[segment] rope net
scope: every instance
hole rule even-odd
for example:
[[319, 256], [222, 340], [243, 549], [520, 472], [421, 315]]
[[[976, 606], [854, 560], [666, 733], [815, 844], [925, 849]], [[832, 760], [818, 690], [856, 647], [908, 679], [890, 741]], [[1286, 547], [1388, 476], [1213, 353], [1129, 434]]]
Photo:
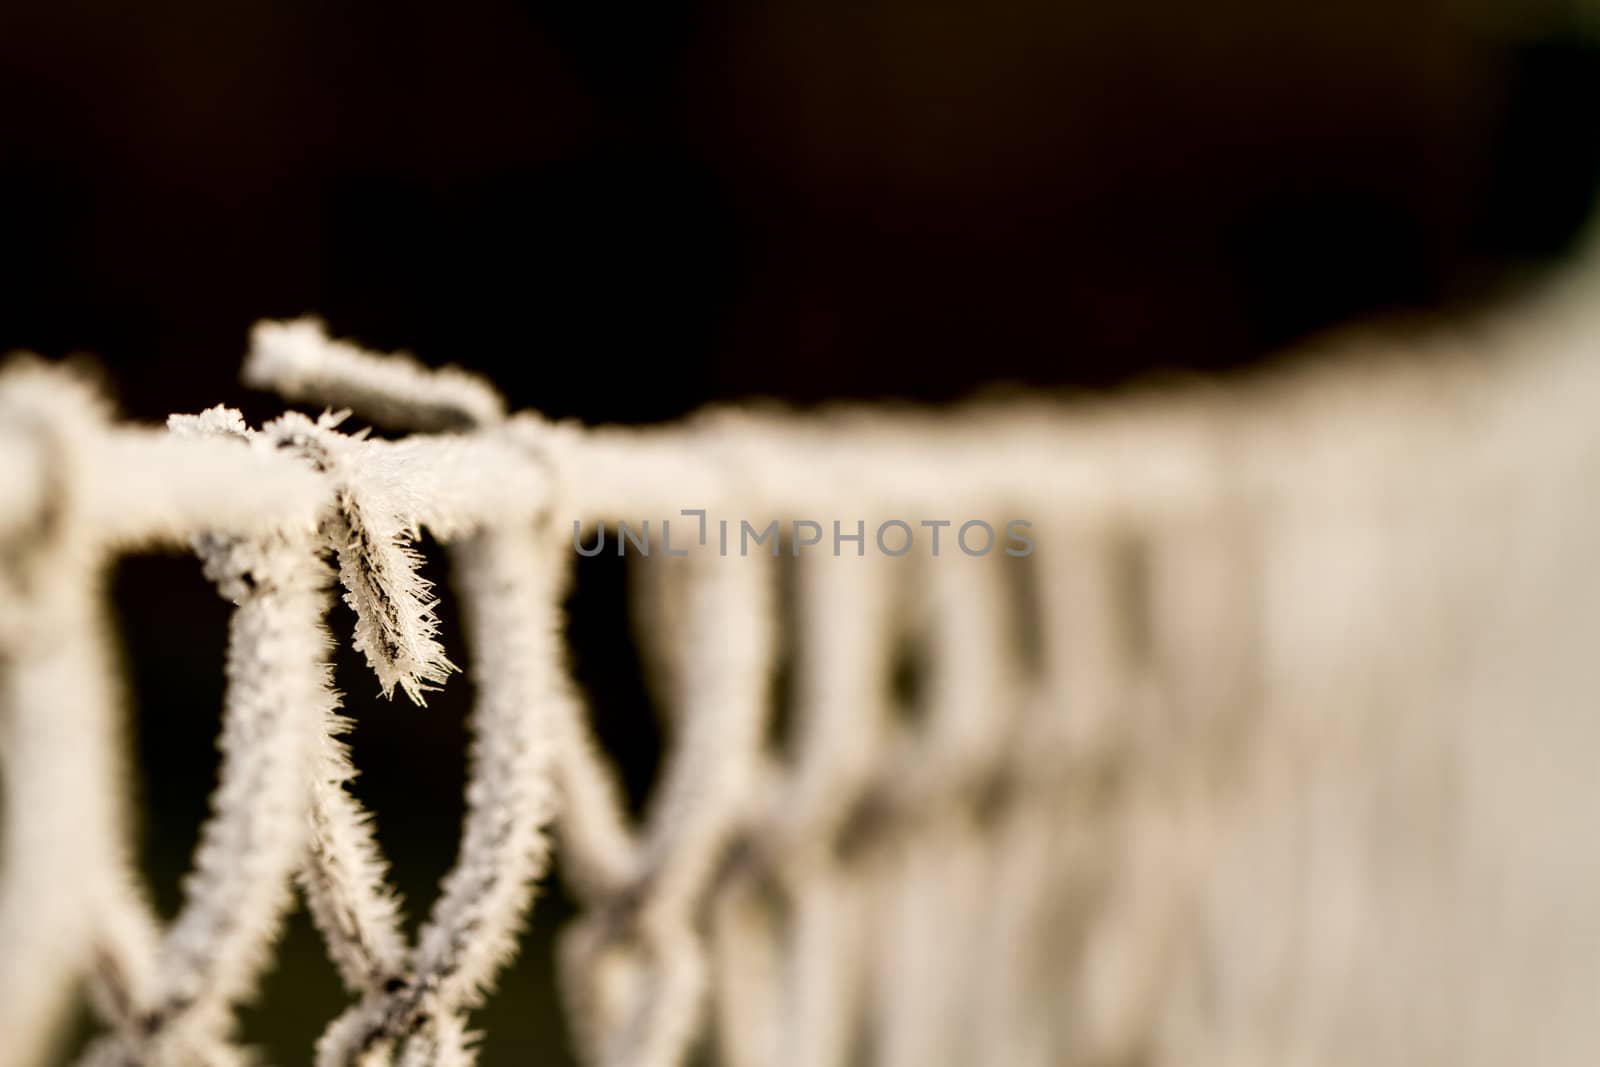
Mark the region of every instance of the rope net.
[[[468, 1021], [517, 947], [554, 854], [582, 910], [559, 936], [558, 971], [579, 1058], [603, 1067], [670, 1067], [696, 1055], [724, 1065], [1592, 1064], [1600, 1050], [1599, 807], [1600, 576], [1600, 373], [1590, 304], [1568, 285], [1473, 327], [1230, 384], [1149, 390], [1116, 398], [1002, 401], [938, 413], [842, 409], [806, 414], [722, 410], [658, 428], [580, 427], [507, 410], [484, 380], [331, 341], [314, 321], [258, 325], [244, 378], [294, 401], [347, 409], [405, 437], [344, 433], [342, 416], [288, 413], [257, 428], [224, 407], [171, 419], [165, 431], [116, 423], [95, 393], [62, 368], [16, 359], [0, 376], [0, 1066], [55, 1062], [63, 1017], [86, 982], [100, 1025], [82, 1065], [218, 1066], [251, 1062], [234, 1026], [300, 893], [348, 993], [309, 1056], [320, 1067], [459, 1067], [476, 1058]], [[231, 606], [220, 777], [175, 920], [157, 919], [134, 871], [105, 573], [118, 556], [172, 545], [191, 549]], [[413, 545], [424, 528], [449, 548], [475, 688], [466, 812], [457, 861], [415, 940], [406, 935], [371, 818], [353, 794], [325, 619], [337, 591], [358, 618], [353, 640], [385, 692], [421, 703], [457, 671], [437, 637], [436, 600]], [[577, 557], [629, 551], [633, 610], [668, 734], [664, 769], [642, 816], [633, 819], [567, 668], [562, 607]], [[779, 655], [790, 659], [786, 737], [769, 739]]]

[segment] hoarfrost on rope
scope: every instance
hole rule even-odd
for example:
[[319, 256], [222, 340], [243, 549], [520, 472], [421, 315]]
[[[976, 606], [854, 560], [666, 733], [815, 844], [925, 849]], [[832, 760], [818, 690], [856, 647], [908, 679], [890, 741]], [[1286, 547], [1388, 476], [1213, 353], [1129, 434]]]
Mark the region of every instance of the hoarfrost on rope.
[[[1593, 267], [1479, 324], [1470, 350], [1448, 333], [1386, 358], [1338, 359], [1233, 384], [1080, 402], [1040, 399], [934, 413], [722, 411], [659, 429], [588, 428], [512, 414], [482, 379], [364, 352], [306, 321], [258, 326], [246, 376], [293, 399], [338, 406], [413, 435], [392, 441], [341, 432], [341, 416], [286, 414], [255, 431], [226, 407], [172, 420], [170, 434], [116, 424], [95, 394], [63, 371], [23, 360], [0, 373], [0, 1067], [42, 1064], [82, 979], [105, 1026], [84, 1063], [181, 1067], [245, 1062], [233, 1028], [298, 883], [351, 998], [316, 1046], [318, 1067], [467, 1067], [477, 1056], [468, 1018], [515, 949], [554, 844], [581, 910], [559, 941], [561, 984], [581, 1058], [604, 1067], [670, 1067], [705, 1038], [724, 1064], [1094, 1064], [1592, 1064], [1600, 1052], [1593, 1015], [1600, 984], [1600, 852], [1581, 830], [1599, 803], [1599, 572], [1589, 564], [1600, 529], [1600, 371]], [[1028, 516], [1039, 544], [1032, 559], [718, 556], [635, 559], [635, 613], [667, 732], [667, 762], [642, 820], [631, 820], [566, 665], [560, 610], [572, 579], [571, 527], [678, 514], [687, 507], [737, 521]], [[187, 545], [232, 604], [220, 779], [179, 916], [163, 930], [133, 876], [119, 712], [102, 588], [109, 563], [127, 551]], [[461, 852], [415, 944], [408, 943], [369, 815], [356, 801], [328, 666], [329, 558], [358, 620], [354, 637], [384, 691], [420, 701], [452, 674], [414, 545], [425, 529], [449, 548], [477, 692]], [[782, 661], [788, 660], [788, 737], [768, 737]]]

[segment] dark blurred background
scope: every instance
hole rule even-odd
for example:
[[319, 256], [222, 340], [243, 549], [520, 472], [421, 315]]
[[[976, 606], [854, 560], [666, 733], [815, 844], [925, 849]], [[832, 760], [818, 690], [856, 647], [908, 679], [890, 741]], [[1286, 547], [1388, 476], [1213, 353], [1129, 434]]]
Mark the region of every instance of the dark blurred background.
[[[1584, 222], [1600, 169], [1600, 57], [1575, 1], [1395, 0], [956, 4], [942, 2], [502, 5], [14, 1], [0, 7], [0, 348], [94, 356], [129, 416], [150, 420], [226, 400], [260, 418], [278, 405], [235, 384], [248, 327], [257, 317], [320, 313], [338, 335], [488, 372], [516, 405], [598, 421], [669, 419], [708, 401], [766, 394], [802, 404], [833, 397], [905, 397], [938, 403], [998, 383], [1104, 386], [1155, 370], [1237, 368], [1353, 316], [1445, 312], [1498, 294], [1561, 255]], [[162, 909], [171, 913], [212, 779], [226, 612], [189, 559], [136, 558], [118, 568], [115, 589], [129, 660], [146, 837], [141, 852]], [[470, 679], [458, 677], [426, 710], [382, 703], [359, 663], [341, 662], [362, 782], [414, 912], [423, 911], [454, 849]], [[641, 793], [655, 763], [657, 737], [635, 671], [610, 634], [624, 595], [619, 568], [586, 562], [572, 608], [575, 651], [603, 735]], [[485, 1065], [562, 1061], [565, 1045], [547, 966], [550, 933], [569, 908], [553, 882], [521, 959], [485, 1012]], [[246, 1030], [278, 1063], [305, 1063], [311, 1038], [346, 1001], [301, 914]], [[466, 660], [448, 603], [446, 641]]]

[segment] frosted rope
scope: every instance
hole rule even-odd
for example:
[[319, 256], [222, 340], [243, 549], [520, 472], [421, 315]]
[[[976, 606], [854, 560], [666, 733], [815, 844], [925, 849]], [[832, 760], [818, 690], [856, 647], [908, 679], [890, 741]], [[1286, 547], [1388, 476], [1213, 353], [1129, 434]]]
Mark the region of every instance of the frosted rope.
[[[332, 421], [285, 417], [268, 430], [336, 481], [333, 538], [351, 605], [358, 613], [357, 647], [366, 653], [387, 695], [398, 681], [419, 704], [423, 685], [441, 683], [449, 664], [433, 641], [436, 625], [405, 540], [425, 525], [442, 540], [469, 534], [451, 550], [457, 565], [480, 692], [473, 718], [474, 743], [461, 852], [414, 950], [404, 946], [396, 897], [383, 881], [387, 866], [371, 833], [371, 820], [345, 788], [352, 772], [330, 720], [322, 749], [323, 773], [313, 800], [313, 843], [301, 881], [343, 979], [362, 1001], [331, 1024], [317, 1045], [319, 1065], [424, 1062], [450, 1067], [474, 1061], [459, 1015], [477, 1003], [515, 947], [515, 937], [546, 861], [542, 832], [548, 809], [549, 707], [556, 701], [555, 572], [532, 529], [545, 499], [542, 469], [495, 439], [413, 438], [393, 444], [335, 436]], [[421, 372], [404, 363], [387, 364], [401, 380], [391, 393], [367, 378], [350, 390], [314, 377], [278, 383], [299, 397], [326, 388], [390, 415], [427, 423], [434, 412], [419, 412], [406, 388]], [[447, 379], [478, 398], [494, 394], [462, 374]], [[497, 405], [479, 405], [476, 413], [497, 418]], [[360, 353], [346, 353], [363, 369], [371, 366]]]
[[[196, 535], [203, 529], [267, 528], [287, 546], [308, 532], [312, 487], [265, 457], [158, 446], [146, 435], [107, 431], [94, 398], [64, 374], [24, 364], [9, 369], [0, 383], [0, 400], [11, 418], [44, 432], [36, 453], [45, 476], [35, 544], [17, 547], [6, 576], [24, 610], [10, 612], [1, 631], [7, 651], [6, 811], [40, 821], [7, 835], [6, 888], [0, 899], [0, 927], [13, 945], [0, 981], [20, 1012], [7, 1053], [26, 1063], [53, 1034], [66, 984], [92, 966], [97, 1004], [118, 1030], [89, 1053], [90, 1062], [223, 1062], [232, 1055], [226, 1043], [231, 1003], [245, 993], [264, 959], [285, 900], [284, 877], [295, 861], [307, 732], [296, 711], [305, 687], [321, 688], [314, 652], [320, 632], [316, 573], [295, 570], [291, 551], [235, 559], [210, 571], [240, 603], [231, 626], [282, 659], [264, 664], [229, 656], [222, 776], [177, 921], [162, 935], [133, 881], [122, 819], [122, 778], [109, 743], [119, 735], [102, 624], [93, 595], [114, 546]], [[222, 504], [203, 520], [204, 498], [189, 494], [225, 470], [231, 478], [261, 476], [263, 495], [244, 507]], [[85, 493], [92, 463], [108, 481], [155, 491], [100, 523]], [[51, 864], [50, 908], [39, 916], [17, 894], [42, 875], [41, 864]], [[247, 572], [264, 583], [254, 596], [231, 584]], [[174, 465], [198, 459], [194, 484]], [[55, 811], [60, 826], [39, 817]], [[170, 480], [186, 488], [155, 488]]]
[[82, 1061], [86, 1065], [244, 1063], [244, 1056], [227, 1045], [231, 1004], [250, 991], [267, 957], [290, 897], [287, 877], [297, 863], [304, 843], [304, 803], [318, 724], [317, 709], [333, 707], [326, 662], [329, 641], [321, 620], [327, 606], [328, 573], [306, 548], [304, 535], [275, 544], [247, 541], [203, 552], [209, 575], [236, 605], [230, 632], [220, 780], [185, 889], [187, 902], [162, 940], [153, 977], [146, 988], [119, 981], [139, 964], [124, 960], [100, 978], [124, 985], [112, 993], [114, 1035], [91, 1048]]
[[[590, 428], [504, 411], [492, 388], [468, 375], [370, 355], [305, 323], [261, 327], [249, 376], [296, 399], [347, 404], [400, 428], [454, 431], [378, 442], [293, 413], [252, 434], [225, 411], [206, 416], [224, 439], [173, 439], [123, 426], [54, 372], [18, 367], [0, 379], [0, 579], [0, 755], [7, 793], [0, 891], [2, 1064], [38, 1062], [80, 976], [114, 1028], [92, 1056], [127, 1062], [231, 1062], [230, 1013], [259, 967], [294, 866], [355, 1005], [323, 1036], [322, 1064], [470, 1064], [466, 1015], [517, 941], [552, 829], [583, 912], [561, 939], [562, 984], [581, 1054], [593, 1065], [677, 1065], [711, 1027], [723, 1062], [1052, 1063], [1509, 1063], [1532, 1053], [1557, 1064], [1592, 1062], [1592, 989], [1600, 988], [1599, 855], [1571, 834], [1572, 815], [1594, 805], [1594, 617], [1600, 388], [1588, 291], [1574, 282], [1482, 324], [1467, 357], [1448, 334], [1422, 343], [1441, 350], [1262, 376], [1232, 387], [973, 406], [956, 412], [712, 413], [664, 428]], [[1019, 603], [996, 558], [796, 560], [794, 731], [786, 753], [765, 742], [777, 615], [770, 558], [650, 558], [632, 576], [667, 725], [668, 759], [642, 825], [632, 825], [562, 662], [557, 619], [571, 567], [570, 526], [672, 518], [689, 506], [737, 520], [923, 518], [1028, 515], [1040, 544], [1031, 568], [1039, 655], [1019, 664]], [[98, 587], [115, 553], [191, 541], [239, 601], [230, 664], [275, 646], [292, 660], [230, 690], [223, 777], [184, 914], [163, 937], [128, 873], [114, 707]], [[310, 589], [332, 550], [382, 691], [450, 684], [410, 544], [423, 527], [451, 545], [480, 694], [461, 856], [417, 946], [407, 946], [338, 733]], [[909, 718], [890, 706], [894, 640], [909, 627], [923, 649]], [[256, 589], [238, 581], [258, 566], [304, 577]], [[231, 915], [217, 903], [242, 884], [244, 906]], [[243, 720], [271, 728], [240, 746]]]
[[[515, 938], [546, 860], [541, 830], [550, 806], [547, 763], [553, 732], [543, 711], [551, 705], [555, 623], [548, 613], [558, 600], [549, 587], [548, 559], [532, 531], [485, 531], [452, 548], [465, 603], [468, 638], [474, 647], [473, 671], [482, 681], [473, 720], [473, 761], [460, 857], [444, 881], [444, 891], [412, 952], [403, 954], [392, 908], [371, 921], [382, 956], [365, 951], [366, 940], [335, 934], [329, 941], [354, 949], [361, 965], [346, 964], [346, 982], [364, 994], [362, 1003], [331, 1025], [318, 1047], [319, 1064], [372, 1063], [399, 1046], [398, 1063], [433, 1063], [446, 1067], [473, 1062], [459, 1015], [477, 1003], [515, 947]], [[357, 879], [334, 881], [326, 876], [350, 850], [330, 842], [327, 861], [313, 861], [307, 878], [317, 878], [328, 909], [350, 896]], [[370, 890], [353, 895], [382, 907], [389, 894]], [[357, 856], [375, 856], [375, 846], [363, 841]]]
[[567, 995], [586, 1056], [595, 1064], [653, 1066], [679, 1063], [699, 1025], [706, 966], [694, 926], [696, 909], [751, 788], [766, 707], [770, 633], [769, 581], [760, 560], [705, 559], [682, 609], [682, 630], [672, 638], [679, 661], [671, 703], [676, 729], [660, 783], [638, 835], [629, 881], [614, 887], [579, 887], [587, 912], [563, 935], [562, 956]]
[[[719, 1048], [724, 1062], [828, 1065], [846, 1062], [857, 1022], [851, 1008], [863, 992], [864, 977], [854, 950], [866, 933], [859, 925], [859, 888], [838, 854], [836, 843], [868, 800], [887, 727], [887, 693], [895, 633], [888, 565], [883, 561], [819, 555], [796, 561], [792, 744], [793, 766], [768, 787], [763, 803], [741, 829], [745, 854], [720, 890], [714, 927], [717, 957], [725, 969], [720, 983]], [[783, 898], [774, 908], [761, 891], [768, 887]]]
[[[696, 581], [682, 585], [687, 636], [674, 637], [674, 650], [681, 659], [670, 701], [679, 728], [658, 793], [642, 828], [628, 830], [615, 787], [597, 761], [595, 748], [571, 701], [554, 701], [563, 719], [557, 775], [565, 796], [559, 818], [564, 843], [576, 854], [575, 887], [592, 912], [563, 937], [563, 955], [576, 1026], [591, 1058], [597, 1063], [668, 1064], [678, 1061], [698, 1023], [703, 976], [692, 914], [745, 794], [765, 703], [764, 677], [766, 609], [762, 581], [742, 577], [753, 565], [710, 561]], [[525, 416], [513, 426], [530, 449], [549, 454], [552, 469], [573, 472], [558, 485], [556, 499], [564, 503], [604, 482], [604, 471], [624, 466], [633, 448], [617, 449], [610, 438], [574, 445], [569, 433]], [[335, 396], [375, 391], [374, 364], [347, 346], [329, 345], [301, 360], [295, 373], [321, 381]], [[676, 484], [710, 504], [728, 501], [725, 477], [689, 452], [665, 451], [661, 461], [677, 475]], [[408, 368], [379, 408], [398, 420], [408, 418], [415, 379]], [[272, 359], [252, 356], [258, 383], [278, 384]], [[639, 988], [623, 993], [616, 988], [618, 970], [631, 970]], [[729, 631], [750, 642], [728, 646]], [[703, 657], [720, 640], [719, 655]]]
[[478, 377], [452, 368], [429, 369], [405, 355], [373, 355], [350, 343], [330, 339], [316, 320], [304, 319], [291, 322], [262, 322], [252, 330], [250, 350], [241, 374], [245, 384], [274, 390], [289, 400], [352, 408], [377, 422], [425, 431], [460, 429], [496, 423], [504, 416], [504, 405], [497, 392]]

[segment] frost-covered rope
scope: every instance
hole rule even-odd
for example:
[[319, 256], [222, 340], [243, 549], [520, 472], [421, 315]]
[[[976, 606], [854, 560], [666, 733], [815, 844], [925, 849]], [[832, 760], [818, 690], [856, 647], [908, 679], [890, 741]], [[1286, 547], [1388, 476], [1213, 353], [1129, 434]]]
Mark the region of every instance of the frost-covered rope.
[[250, 352], [242, 372], [245, 384], [273, 390], [288, 399], [355, 410], [376, 423], [422, 431], [463, 430], [499, 422], [505, 414], [504, 403], [494, 388], [477, 376], [452, 368], [428, 368], [406, 356], [372, 354], [353, 344], [330, 338], [317, 320], [303, 319], [290, 322], [261, 322], [253, 331]]
[[236, 606], [230, 629], [220, 780], [185, 889], [186, 903], [161, 942], [153, 974], [142, 983], [129, 982], [140, 961], [120, 961], [101, 975], [114, 1033], [89, 1049], [84, 1065], [206, 1065], [246, 1061], [228, 1042], [232, 1004], [250, 990], [265, 961], [290, 897], [288, 874], [298, 862], [305, 841], [305, 802], [320, 719], [333, 711], [328, 662], [330, 643], [323, 623], [331, 574], [309, 548], [314, 530], [306, 528], [252, 539], [203, 534], [195, 544], [209, 577]]
[[[921, 687], [947, 695], [895, 744], [875, 746], [859, 797], [840, 787], [844, 819], [809, 845], [762, 814], [788, 793], [787, 775], [761, 747], [730, 746], [729, 762], [748, 784], [719, 816], [730, 840], [759, 842], [749, 874], [704, 881], [722, 1053], [735, 1063], [802, 1046], [796, 1021], [827, 995], [801, 995], [804, 973], [835, 976], [812, 990], [857, 988], [870, 974], [879, 992], [870, 1048], [888, 1060], [962, 1055], [991, 1035], [1025, 1062], [1144, 1054], [1168, 996], [1166, 970], [1192, 950], [1173, 935], [1196, 914], [1206, 873], [1195, 865], [1209, 829], [1180, 817], [1185, 803], [1219, 804], [1207, 791], [1214, 749], [1247, 724], [1248, 691], [1231, 693], [1217, 599], [1231, 594], [1255, 611], [1255, 561], [1217, 563], [1215, 546], [1275, 536], [1255, 526], [1284, 497], [1329, 522], [1353, 499], [1421, 491], [1439, 470], [1476, 480], [1517, 477], [1507, 457], [1547, 435], [1513, 418], [1516, 390], [1571, 374], [1577, 397], [1589, 377], [1558, 357], [1531, 375], [1502, 360], [1474, 361], [1451, 373], [1398, 361], [1364, 370], [1269, 377], [1230, 393], [1193, 389], [1111, 400], [980, 405], [953, 417], [843, 410], [804, 417], [723, 412], [655, 431], [584, 428], [517, 414], [507, 432], [556, 471], [560, 514], [589, 532], [609, 520], [682, 516], [683, 505], [724, 499], [757, 522], [821, 514], [920, 515], [955, 503], [971, 515], [1029, 507], [1051, 549], [1037, 558], [1041, 677], [1020, 688], [995, 671], [1003, 653], [963, 654], [993, 637], [980, 626], [964, 638], [951, 604], [978, 606], [977, 617], [1014, 611], [1007, 594], [951, 571], [934, 573], [931, 587], [958, 590], [927, 616], [948, 634]], [[560, 718], [558, 839], [581, 898], [608, 901], [633, 884], [643, 836], [622, 817], [614, 781], [580, 718]], [[566, 989], [592, 1061], [631, 1040], [630, 1013], [603, 1007], [640, 998], [637, 959], [623, 959], [589, 985], [570, 977]], [[838, 875], [836, 883], [813, 872], [785, 894], [779, 874], [794, 856], [862, 841], [851, 862], [810, 868]], [[1018, 912], [967, 936], [933, 939], [979, 899], [1006, 900]], [[976, 1026], [953, 1043], [938, 1041], [940, 1005], [963, 1001], [961, 981], [971, 981]], [[846, 1006], [816, 1031], [845, 1058], [858, 1038]], [[676, 990], [699, 980], [698, 938], [678, 937]], [[1250, 518], [1241, 526], [1216, 517], [1218, 501]], [[1429, 457], [1416, 467], [1384, 461], [1395, 452]], [[681, 1054], [690, 1027], [683, 1023], [668, 1053]], [[856, 958], [876, 928], [882, 949]], [[786, 902], [774, 904], [762, 886], [776, 882]], [[979, 716], [973, 700], [1011, 710]]]
[[848, 1062], [866, 990], [860, 947], [866, 937], [864, 880], [840, 847], [852, 819], [861, 817], [885, 749], [896, 633], [892, 561], [820, 555], [795, 561], [792, 708], [788, 760], [772, 760], [782, 767], [740, 828], [742, 850], [717, 890], [710, 917], [718, 978], [717, 1045], [719, 1060], [730, 1065], [789, 1064], [822, 1067]]
[[[365, 653], [387, 695], [397, 683], [416, 701], [451, 668], [434, 641], [433, 607], [407, 544], [423, 526], [450, 545], [463, 598], [479, 695], [472, 721], [474, 740], [461, 852], [415, 948], [404, 944], [396, 898], [384, 881], [385, 865], [366, 816], [346, 787], [352, 771], [332, 731], [325, 732], [314, 802], [312, 847], [300, 879], [342, 977], [361, 1002], [332, 1023], [317, 1045], [319, 1064], [466, 1064], [473, 1059], [459, 1014], [476, 1003], [515, 948], [515, 938], [546, 860], [542, 830], [549, 812], [550, 709], [563, 698], [555, 633], [560, 576], [538, 530], [547, 526], [543, 467], [502, 440], [447, 435], [393, 443], [338, 436], [327, 418], [316, 423], [291, 414], [267, 431], [335, 481], [335, 505], [329, 536], [340, 556], [342, 578], [358, 618], [356, 647]], [[384, 393], [383, 379], [338, 394], [394, 416], [430, 423], [449, 406], [453, 381], [471, 397], [493, 396], [463, 376], [444, 379], [443, 400], [420, 414], [404, 386], [420, 370], [395, 364], [402, 387]], [[480, 404], [462, 419], [494, 416], [493, 406]], [[285, 389], [296, 397], [320, 388], [315, 382]]]
[[[299, 686], [320, 687], [315, 652], [319, 638], [316, 575], [290, 567], [282, 554], [237, 560], [237, 573], [212, 575], [225, 584], [256, 572], [266, 584], [240, 600], [232, 626], [268, 640], [270, 664], [229, 659], [223, 774], [178, 920], [162, 935], [132, 876], [119, 761], [112, 744], [121, 732], [98, 594], [113, 553], [144, 544], [182, 544], [187, 538], [262, 532], [287, 544], [310, 531], [316, 483], [270, 456], [217, 450], [108, 428], [103, 411], [86, 389], [61, 372], [19, 363], [0, 376], [0, 404], [42, 474], [27, 539], [12, 542], [7, 553], [8, 610], [0, 634], [4, 648], [6, 813], [17, 829], [7, 831], [0, 923], [7, 947], [0, 969], [0, 1012], [8, 1012], [4, 1056], [28, 1063], [55, 1029], [67, 982], [88, 972], [103, 1014], [119, 1028], [90, 1054], [98, 1062], [200, 1063], [225, 1061], [230, 1003], [247, 990], [272, 938], [298, 841], [300, 783], [306, 770]], [[253, 479], [260, 491], [248, 501], [215, 495], [219, 483]]]
[[[553, 735], [547, 710], [560, 697], [553, 609], [560, 599], [551, 586], [556, 577], [532, 527], [517, 532], [486, 530], [452, 546], [473, 652], [472, 671], [482, 679], [473, 719], [472, 775], [460, 857], [444, 882], [444, 891], [413, 951], [402, 952], [390, 909], [369, 924], [382, 932], [385, 955], [366, 954], [361, 940], [346, 945], [362, 951], [361, 967], [345, 962], [347, 984], [364, 991], [363, 1002], [334, 1023], [318, 1045], [320, 1063], [366, 1063], [399, 1047], [393, 1062], [448, 1065], [472, 1062], [459, 1014], [477, 1002], [515, 946], [515, 938], [546, 860], [542, 829], [551, 805], [548, 765]], [[382, 907], [388, 896], [370, 888], [334, 893], [329, 886], [318, 895], [331, 902], [370, 900]], [[345, 851], [331, 844], [326, 857], [312, 859], [304, 880], [325, 879]]]
[[[1408, 1063], [1591, 1062], [1598, 856], [1571, 828], [1594, 803], [1595, 581], [1588, 563], [1600, 525], [1592, 305], [1560, 294], [1480, 329], [1469, 358], [1392, 358], [1265, 375], [1236, 386], [974, 405], [956, 412], [715, 412], [664, 428], [594, 428], [510, 415], [484, 382], [364, 353], [302, 323], [259, 328], [250, 380], [427, 433], [390, 442], [341, 433], [336, 420], [290, 415], [252, 432], [221, 411], [183, 437], [120, 427], [59, 373], [21, 366], [0, 379], [0, 768], [6, 789], [0, 880], [0, 1064], [34, 1064], [83, 975], [113, 1029], [92, 1054], [116, 1062], [230, 1062], [229, 1015], [261, 961], [301, 835], [300, 882], [355, 1003], [323, 1037], [323, 1064], [466, 1064], [466, 1013], [512, 947], [544, 862], [547, 821], [583, 911], [562, 942], [563, 986], [583, 1055], [593, 1064], [679, 1064], [713, 1019], [716, 1055], [726, 1063], [953, 1063]], [[106, 562], [122, 551], [192, 542], [237, 604], [221, 783], [182, 916], [163, 933], [130, 876], [101, 589]], [[333, 555], [380, 689], [420, 699], [450, 673], [411, 545], [424, 528], [450, 546], [479, 694], [463, 849], [417, 945], [407, 945], [324, 684], [318, 593]], [[667, 722], [668, 760], [643, 824], [632, 823], [563, 664], [558, 618], [578, 535], [648, 518], [691, 554], [638, 561], [636, 614]], [[870, 543], [881, 519], [1030, 517], [1038, 550], [1024, 566], [950, 552], [938, 559], [890, 559]], [[780, 634], [772, 558], [720, 552], [719, 519], [779, 522], [788, 554], [794, 520], [864, 520], [864, 556], [819, 551], [792, 559], [793, 632]], [[774, 651], [794, 656], [788, 743], [765, 740]]]
[[[0, 991], [0, 1062], [10, 1067], [40, 1063], [66, 1014], [72, 987], [87, 970], [96, 947], [110, 941], [116, 955], [147, 961], [153, 953], [154, 925], [144, 913], [123, 924], [123, 909], [109, 910], [129, 892], [128, 836], [120, 801], [125, 771], [116, 743], [116, 698], [103, 609], [96, 594], [103, 549], [81, 517], [91, 471], [112, 457], [100, 450], [106, 417], [98, 398], [68, 375], [25, 364], [10, 366], [0, 378], [0, 408], [4, 413], [4, 468], [21, 491], [8, 502], [3, 571], [5, 609], [0, 624], [0, 777], [5, 789], [0, 864]], [[97, 914], [113, 920], [102, 927]]]
[[[674, 740], [662, 783], [642, 827], [628, 827], [615, 786], [573, 703], [552, 698], [562, 724], [556, 731], [556, 773], [562, 799], [557, 822], [563, 845], [572, 852], [574, 883], [589, 912], [565, 937], [563, 953], [575, 1024], [590, 1057], [597, 1063], [677, 1063], [697, 1027], [703, 980], [694, 915], [745, 793], [766, 708], [768, 581], [753, 562], [701, 556], [691, 580], [680, 582], [684, 629], [671, 638], [678, 669], [669, 704], [674, 710]], [[392, 390], [384, 381], [385, 362], [343, 345], [312, 346], [299, 324], [259, 329], [248, 372], [257, 383], [314, 381], [331, 396], [384, 395], [376, 410], [403, 423], [412, 404], [430, 412], [452, 407], [454, 386], [432, 398], [410, 365], [396, 364]], [[570, 429], [524, 415], [510, 425], [513, 436], [559, 476], [549, 506], [600, 519], [628, 516], [632, 501], [605, 498], [606, 474], [629, 462], [636, 449], [626, 435], [576, 438]], [[726, 474], [691, 450], [667, 448], [658, 456], [680, 491], [710, 506], [729, 502]], [[546, 547], [545, 556], [564, 560], [567, 548], [562, 541]], [[469, 421], [482, 417], [467, 403], [451, 417]]]

